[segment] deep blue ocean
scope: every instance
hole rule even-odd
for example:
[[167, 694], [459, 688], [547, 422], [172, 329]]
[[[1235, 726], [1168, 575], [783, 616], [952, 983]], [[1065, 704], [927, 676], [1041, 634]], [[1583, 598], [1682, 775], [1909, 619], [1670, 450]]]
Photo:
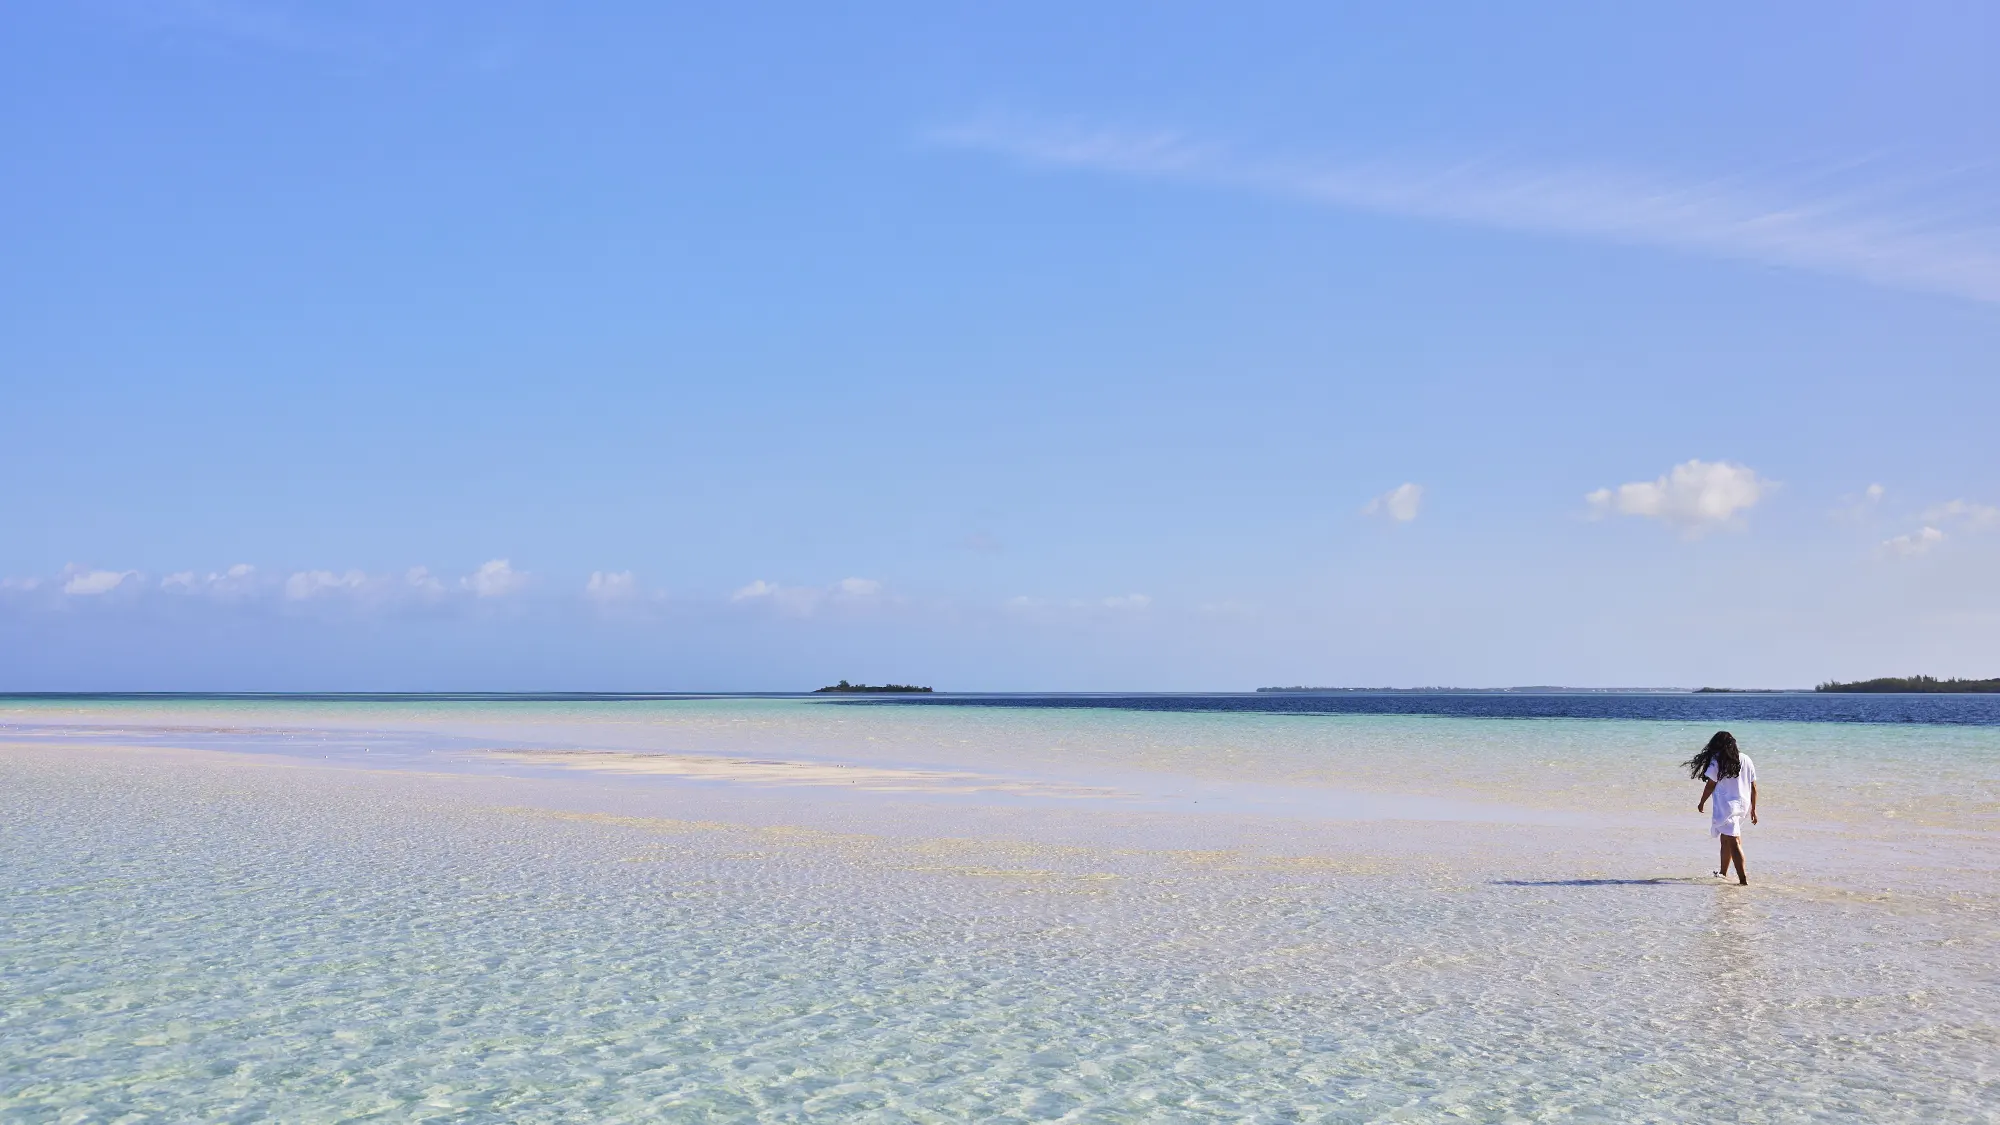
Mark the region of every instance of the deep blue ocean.
[[1241, 712], [1283, 714], [1396, 714], [1486, 718], [1558, 718], [1720, 722], [1741, 721], [1983, 725], [2000, 725], [2000, 694], [1690, 693], [1340, 693], [1116, 694], [953, 694], [877, 696], [838, 699], [839, 705], [894, 706], [1097, 708], [1175, 712]]
[[[1719, 722], [1740, 721], [1969, 725], [2000, 725], [2000, 694], [1927, 694], [1586, 692], [1012, 693], [941, 693], [930, 694], [804, 697], [830, 706], [858, 706], [1103, 709], [1164, 712], [1414, 715], [1509, 719], [1557, 718]], [[35, 693], [0, 695], [0, 699], [97, 701], [242, 700], [375, 703], [618, 703], [710, 698], [798, 698], [799, 693], [544, 693]]]

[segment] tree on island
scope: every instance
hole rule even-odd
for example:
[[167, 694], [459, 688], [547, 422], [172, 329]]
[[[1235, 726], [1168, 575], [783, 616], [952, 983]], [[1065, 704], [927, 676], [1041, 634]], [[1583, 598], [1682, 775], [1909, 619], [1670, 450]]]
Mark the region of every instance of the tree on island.
[[1942, 680], [1929, 676], [1920, 675], [1906, 678], [1886, 677], [1854, 682], [1840, 682], [1830, 681], [1817, 685], [1815, 692], [1848, 693], [2000, 693], [2000, 679], [1967, 679], [1953, 678]]
[[843, 678], [837, 684], [816, 689], [814, 693], [932, 693], [931, 687], [888, 683], [881, 685], [851, 684]]

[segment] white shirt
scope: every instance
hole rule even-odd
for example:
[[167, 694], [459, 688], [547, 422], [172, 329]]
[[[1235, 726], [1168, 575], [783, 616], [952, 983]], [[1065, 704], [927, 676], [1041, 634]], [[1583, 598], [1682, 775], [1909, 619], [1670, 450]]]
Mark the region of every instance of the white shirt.
[[1705, 778], [1717, 784], [1713, 794], [1715, 816], [1720, 820], [1733, 805], [1740, 804], [1740, 810], [1732, 815], [1746, 815], [1750, 806], [1750, 790], [1757, 777], [1751, 757], [1739, 753], [1740, 771], [1737, 777], [1717, 778], [1718, 764], [1711, 761], [1705, 772]]

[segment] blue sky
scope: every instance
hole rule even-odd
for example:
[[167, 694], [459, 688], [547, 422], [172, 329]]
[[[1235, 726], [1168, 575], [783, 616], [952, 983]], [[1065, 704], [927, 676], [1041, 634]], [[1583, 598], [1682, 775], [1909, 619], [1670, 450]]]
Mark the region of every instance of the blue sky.
[[724, 14], [635, 5], [85, 1], [0, 10], [0, 687], [19, 689], [780, 689], [885, 677], [964, 689], [1229, 689], [1272, 683], [1802, 685], [1830, 676], [2000, 673], [2000, 67], [2000, 17], [1982, 5], [1275, 5], [739, 6]]

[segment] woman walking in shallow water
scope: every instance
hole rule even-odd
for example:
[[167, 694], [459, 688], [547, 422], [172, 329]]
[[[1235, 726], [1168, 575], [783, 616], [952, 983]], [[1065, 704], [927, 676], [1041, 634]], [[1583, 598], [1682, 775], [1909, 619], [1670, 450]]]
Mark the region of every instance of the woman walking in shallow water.
[[1711, 738], [1703, 750], [1683, 764], [1690, 772], [1691, 779], [1706, 782], [1697, 807], [1698, 812], [1713, 798], [1714, 803], [1711, 815], [1711, 835], [1720, 838], [1720, 868], [1711, 874], [1725, 879], [1733, 862], [1740, 884], [1748, 885], [1741, 840], [1746, 823], [1753, 825], [1758, 822], [1756, 773], [1751, 758], [1741, 753], [1733, 736], [1728, 731], [1719, 731]]

